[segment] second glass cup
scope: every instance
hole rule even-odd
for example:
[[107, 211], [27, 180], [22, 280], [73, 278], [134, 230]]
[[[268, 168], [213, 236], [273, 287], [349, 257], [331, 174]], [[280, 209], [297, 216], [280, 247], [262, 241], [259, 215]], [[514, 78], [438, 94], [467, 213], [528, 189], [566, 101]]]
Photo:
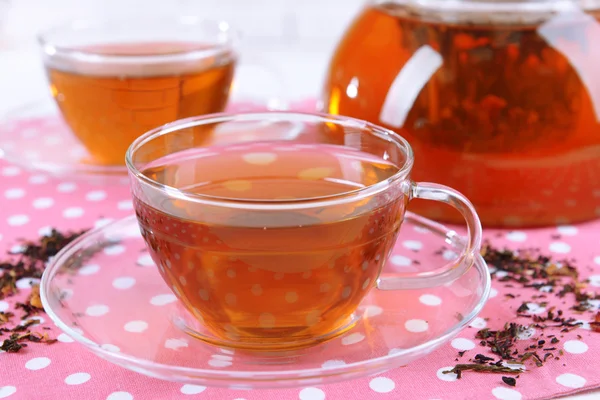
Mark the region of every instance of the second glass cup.
[[[481, 244], [481, 227], [477, 214], [467, 199], [452, 189], [437, 184], [411, 182], [410, 177], [414, 159], [410, 145], [394, 132], [354, 119], [312, 114], [274, 112], [268, 113], [215, 115], [181, 120], [150, 131], [136, 140], [128, 150], [126, 161], [130, 174], [135, 210], [144, 239], [164, 280], [198, 323], [182, 327], [189, 333], [208, 342], [221, 346], [263, 350], [285, 350], [317, 344], [351, 328], [355, 310], [371, 289], [397, 290], [439, 286], [455, 280], [471, 267]], [[454, 207], [465, 217], [469, 234], [462, 253], [457, 260], [437, 269], [418, 273], [383, 276], [381, 271], [395, 243], [408, 202], [414, 198], [440, 201]]]
[[194, 17], [140, 17], [135, 19], [127, 18], [75, 21], [49, 30], [41, 34], [39, 38], [52, 95], [71, 129], [92, 156], [94, 163], [105, 165], [122, 165], [127, 148], [138, 136], [151, 129], [177, 119], [223, 111], [228, 100], [237, 59], [237, 34], [227, 22], [204, 20]]

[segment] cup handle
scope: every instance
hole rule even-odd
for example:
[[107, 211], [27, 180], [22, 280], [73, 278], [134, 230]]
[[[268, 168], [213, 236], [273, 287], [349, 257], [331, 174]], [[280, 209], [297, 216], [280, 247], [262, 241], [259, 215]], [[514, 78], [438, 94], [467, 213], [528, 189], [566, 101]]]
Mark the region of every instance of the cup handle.
[[[286, 91], [285, 80], [281, 71], [264, 57], [256, 53], [249, 53], [241, 56], [234, 75], [231, 97], [234, 102], [247, 102], [251, 103], [256, 102], [261, 106], [265, 107], [269, 110], [286, 110], [288, 105], [284, 98]], [[255, 97], [257, 93], [267, 93], [266, 97], [258, 99]]]
[[381, 290], [404, 290], [417, 289], [440, 286], [451, 282], [460, 277], [471, 268], [481, 248], [482, 234], [482, 227], [478, 216], [471, 202], [458, 191], [443, 185], [432, 183], [419, 183], [411, 182], [408, 186], [408, 197], [409, 201], [415, 198], [443, 202], [457, 209], [465, 219], [468, 230], [467, 241], [452, 230], [446, 237], [446, 241], [460, 246], [462, 250], [458, 258], [436, 270], [407, 275], [380, 276], [376, 287]]

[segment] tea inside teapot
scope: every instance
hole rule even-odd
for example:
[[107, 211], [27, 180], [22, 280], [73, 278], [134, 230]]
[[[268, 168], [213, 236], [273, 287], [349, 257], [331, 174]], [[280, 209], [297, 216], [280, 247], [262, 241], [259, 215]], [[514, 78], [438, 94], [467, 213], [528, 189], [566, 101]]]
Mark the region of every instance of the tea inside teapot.
[[[367, 6], [348, 29], [332, 58], [324, 89], [324, 111], [364, 119], [395, 130], [410, 142], [415, 152], [414, 179], [440, 182], [458, 189], [473, 201], [485, 225], [516, 226], [542, 225], [580, 221], [600, 216], [600, 47], [593, 45], [600, 42], [600, 2], [585, 2], [599, 8], [584, 8], [577, 1], [462, 1], [422, 0], [418, 1], [373, 2]], [[437, 205], [422, 203], [414, 210], [430, 217], [458, 222], [458, 217]]]

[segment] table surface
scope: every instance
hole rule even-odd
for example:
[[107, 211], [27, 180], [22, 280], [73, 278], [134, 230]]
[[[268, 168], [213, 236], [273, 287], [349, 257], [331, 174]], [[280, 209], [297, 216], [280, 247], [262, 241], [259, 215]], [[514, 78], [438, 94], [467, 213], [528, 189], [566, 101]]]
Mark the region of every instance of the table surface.
[[[284, 80], [286, 85], [285, 100], [313, 96], [319, 92], [322, 74], [327, 64], [327, 55], [330, 48], [330, 43], [326, 43], [320, 46], [314, 42], [306, 42], [298, 41], [296, 48], [290, 49], [280, 43], [261, 48], [264, 58], [277, 68], [283, 71]], [[30, 46], [12, 46], [5, 46], [4, 51], [0, 52], [0, 84], [2, 91], [0, 98], [0, 114], [9, 110], [16, 105], [35, 100], [46, 95], [45, 78], [35, 49]], [[586, 400], [597, 399], [600, 394], [596, 393], [590, 393], [570, 396], [570, 400]], [[260, 91], [259, 85], [246, 87], [249, 92]], [[6, 203], [10, 201], [0, 197], [0, 206], [4, 211]], [[120, 210], [112, 216], [126, 215], [129, 211]], [[4, 190], [8, 188], [5, 183], [0, 183], [0, 189]], [[318, 399], [321, 397], [310, 397], [306, 394], [305, 399]], [[5, 238], [13, 235], [2, 232]], [[30, 231], [27, 236], [32, 237], [34, 231]], [[1, 243], [2, 249], [6, 248], [6, 243]], [[6, 214], [2, 213], [3, 221]], [[2, 381], [0, 376], [0, 386], [2, 386]], [[2, 397], [2, 392], [0, 387], [0, 397]], [[238, 394], [234, 393], [232, 399]]]

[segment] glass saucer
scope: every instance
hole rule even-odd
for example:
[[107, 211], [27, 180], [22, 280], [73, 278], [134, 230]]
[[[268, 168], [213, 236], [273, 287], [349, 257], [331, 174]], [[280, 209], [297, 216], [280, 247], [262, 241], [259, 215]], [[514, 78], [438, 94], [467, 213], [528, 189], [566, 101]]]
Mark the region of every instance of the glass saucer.
[[65, 122], [53, 100], [49, 97], [39, 99], [6, 112], [0, 119], [0, 157], [25, 169], [64, 178], [95, 177], [99, 180], [115, 180], [127, 184], [127, 171], [125, 166], [112, 166], [99, 164], [80, 143]]
[[[91, 183], [129, 184], [126, 165], [104, 165], [96, 160], [79, 141], [65, 122], [51, 97], [39, 99], [6, 112], [0, 115], [0, 157], [26, 170], [65, 179], [83, 179]], [[230, 112], [263, 111], [284, 107], [274, 97], [253, 99], [234, 92], [235, 96], [230, 102], [225, 111]]]
[[[224, 386], [236, 388], [277, 388], [330, 383], [379, 373], [405, 365], [425, 356], [453, 338], [474, 319], [484, 306], [490, 290], [490, 276], [484, 261], [479, 255], [474, 266], [464, 276], [445, 286], [420, 290], [390, 291], [372, 290], [356, 311], [356, 324], [342, 335], [313, 347], [278, 353], [251, 353], [214, 346], [186, 334], [177, 321], [186, 316], [168, 287], [163, 281], [146, 250], [135, 217], [131, 216], [84, 234], [58, 254], [47, 268], [41, 280], [41, 295], [45, 310], [59, 328], [100, 357], [123, 367], [151, 377], [207, 386]], [[455, 256], [462, 239], [455, 233], [434, 222], [408, 212], [396, 248], [384, 270], [386, 274], [433, 269]]]

